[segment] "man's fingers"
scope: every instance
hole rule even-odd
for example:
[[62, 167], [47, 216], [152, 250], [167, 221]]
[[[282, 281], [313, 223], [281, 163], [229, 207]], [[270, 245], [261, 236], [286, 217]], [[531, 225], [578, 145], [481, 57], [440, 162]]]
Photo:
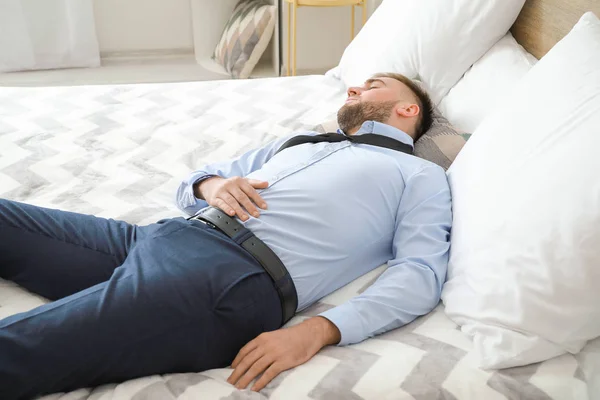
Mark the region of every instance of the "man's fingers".
[[241, 186], [241, 188], [245, 193], [254, 203], [260, 207], [260, 208], [264, 209], [268, 208], [266, 203], [255, 189], [255, 188], [250, 185], [250, 184], [246, 184]]
[[246, 344], [244, 347], [242, 347], [236, 356], [231, 365], [234, 368], [236, 368], [240, 361], [248, 354], [254, 350], [258, 347], [258, 342], [257, 344], [256, 339], [254, 339]]
[[253, 380], [259, 375], [265, 371], [273, 362], [272, 358], [266, 355], [252, 363], [250, 367], [237, 383], [236, 386], [239, 389], [245, 389], [250, 383]]
[[235, 210], [226, 203], [224, 199], [219, 198], [215, 200], [214, 206], [218, 207], [220, 209], [227, 214], [231, 216], [235, 215]]
[[242, 208], [238, 202], [231, 194], [227, 193], [221, 195], [221, 197], [235, 212], [235, 213], [238, 217], [244, 221], [248, 219], [248, 215]]
[[[239, 383], [240, 378], [262, 357], [264, 353], [259, 348], [250, 352], [237, 363], [233, 372], [227, 380], [228, 383], [233, 384]], [[244, 387], [248, 385], [249, 381], [248, 382]]]
[[250, 200], [247, 194], [240, 189], [236, 188], [231, 191], [231, 193], [235, 198], [238, 202], [240, 204], [252, 215], [256, 218], [259, 217], [259, 213], [256, 207]]
[[254, 179], [247, 179], [247, 182], [255, 188], [259, 189], [263, 189], [268, 187], [269, 183], [266, 181], [262, 181]]
[[257, 392], [261, 390], [278, 375], [283, 371], [289, 368], [284, 368], [280, 362], [275, 362], [270, 365], [268, 369], [264, 372], [260, 379], [254, 384], [251, 390]]

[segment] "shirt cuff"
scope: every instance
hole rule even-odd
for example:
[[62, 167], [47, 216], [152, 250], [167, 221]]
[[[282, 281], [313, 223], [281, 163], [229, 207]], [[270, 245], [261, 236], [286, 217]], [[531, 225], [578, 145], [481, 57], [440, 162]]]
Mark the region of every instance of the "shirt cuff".
[[338, 345], [342, 346], [359, 342], [365, 339], [367, 335], [365, 334], [362, 319], [351, 303], [346, 303], [326, 311], [318, 315], [326, 318], [334, 324], [339, 330], [341, 334], [341, 339]]
[[189, 215], [195, 215], [199, 210], [208, 206], [208, 203], [204, 200], [195, 197], [194, 190], [194, 184], [201, 181], [217, 175], [198, 172], [200, 173], [195, 173], [188, 177], [179, 187], [177, 193], [177, 202], [180, 209], [181, 209]]

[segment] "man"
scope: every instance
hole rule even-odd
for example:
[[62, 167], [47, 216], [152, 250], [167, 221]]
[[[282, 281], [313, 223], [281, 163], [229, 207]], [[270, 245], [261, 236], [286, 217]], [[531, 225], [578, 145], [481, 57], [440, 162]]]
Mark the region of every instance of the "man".
[[[198, 371], [230, 365], [234, 368], [228, 382], [244, 389], [257, 377], [251, 389], [259, 391], [279, 373], [308, 361], [325, 345], [347, 345], [403, 325], [430, 311], [438, 302], [447, 267], [451, 213], [450, 191], [443, 169], [409, 154], [414, 141], [431, 125], [431, 102], [424, 92], [410, 80], [398, 74], [376, 74], [361, 87], [349, 88], [347, 101], [337, 114], [341, 132], [328, 136], [326, 141], [309, 142], [319, 137], [311, 131], [299, 143], [283, 138], [233, 160], [208, 165], [190, 175], [177, 191], [177, 206], [193, 217], [162, 220], [146, 227], [3, 200], [0, 204], [0, 275], [54, 301], [33, 310], [0, 320], [0, 398], [8, 400], [120, 381], [151, 374]], [[390, 266], [368, 290], [347, 302], [287, 329], [280, 328], [294, 313], [385, 262]]]

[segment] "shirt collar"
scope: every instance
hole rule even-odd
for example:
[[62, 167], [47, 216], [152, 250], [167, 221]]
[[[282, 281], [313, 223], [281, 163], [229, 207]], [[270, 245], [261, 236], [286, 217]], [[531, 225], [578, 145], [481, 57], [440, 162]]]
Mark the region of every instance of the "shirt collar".
[[[401, 130], [390, 125], [374, 121], [365, 121], [360, 128], [354, 135], [369, 134], [377, 134], [389, 137], [400, 141], [404, 143], [414, 147], [414, 142], [411, 136]], [[341, 129], [338, 129], [338, 133], [345, 134]]]

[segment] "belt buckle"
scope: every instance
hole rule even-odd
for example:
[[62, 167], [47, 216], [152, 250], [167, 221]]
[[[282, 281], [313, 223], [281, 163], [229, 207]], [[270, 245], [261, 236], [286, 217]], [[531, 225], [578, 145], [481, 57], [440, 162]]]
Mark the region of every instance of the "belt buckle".
[[213, 229], [217, 229], [216, 225], [215, 225], [209, 221], [200, 217], [203, 216], [200, 214], [195, 217], [198, 220], [202, 222]]
[[206, 223], [205, 224], [214, 229], [217, 229], [217, 227], [212, 223], [208, 221], [202, 221]]
[[202, 218], [202, 214], [197, 214], [199, 215], [195, 215], [189, 219], [197, 220], [214, 229], [217, 229], [217, 227], [212, 223], [207, 220]]

